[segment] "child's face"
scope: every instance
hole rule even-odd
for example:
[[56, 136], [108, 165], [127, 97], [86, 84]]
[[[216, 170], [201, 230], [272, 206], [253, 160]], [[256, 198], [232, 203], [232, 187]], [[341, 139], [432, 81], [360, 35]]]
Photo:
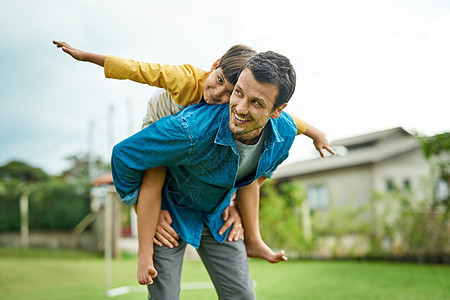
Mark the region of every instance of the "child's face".
[[230, 100], [230, 96], [232, 93], [235, 86], [225, 79], [221, 68], [216, 68], [218, 69], [213, 70], [206, 80], [204, 86], [204, 91], [203, 96], [206, 103], [211, 104], [217, 104], [228, 103]]

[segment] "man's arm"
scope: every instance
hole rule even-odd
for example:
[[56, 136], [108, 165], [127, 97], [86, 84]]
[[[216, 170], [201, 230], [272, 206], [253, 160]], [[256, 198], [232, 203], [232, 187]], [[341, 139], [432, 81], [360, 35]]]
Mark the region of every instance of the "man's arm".
[[189, 129], [185, 127], [183, 121], [176, 117], [170, 116], [156, 122], [114, 146], [111, 158], [111, 169], [116, 189], [125, 204], [131, 205], [136, 203], [141, 183], [145, 170], [161, 166], [177, 166], [182, 165], [189, 160], [193, 152], [193, 146], [190, 136]]
[[104, 68], [104, 64], [106, 57], [107, 56], [93, 53], [86, 52], [75, 48], [64, 42], [58, 41], [53, 41], [53, 45], [54, 44], [59, 48], [60, 48], [65, 52], [72, 56], [76, 60], [88, 62], [96, 64]]

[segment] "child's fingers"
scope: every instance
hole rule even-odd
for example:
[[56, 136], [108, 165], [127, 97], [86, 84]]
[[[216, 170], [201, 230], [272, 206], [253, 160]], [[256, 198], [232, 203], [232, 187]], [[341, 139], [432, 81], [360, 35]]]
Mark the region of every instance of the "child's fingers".
[[323, 149], [318, 148], [320, 149], [317, 149], [320, 154], [321, 157], [324, 158], [324, 154], [322, 150]]
[[333, 155], [335, 155], [335, 151], [328, 145], [323, 148], [327, 150], [327, 151]]

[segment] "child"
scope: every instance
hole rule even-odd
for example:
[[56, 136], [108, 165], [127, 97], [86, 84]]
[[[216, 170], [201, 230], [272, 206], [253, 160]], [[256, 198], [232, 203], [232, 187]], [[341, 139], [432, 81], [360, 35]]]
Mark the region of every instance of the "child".
[[[172, 97], [167, 94], [163, 97], [150, 101], [147, 116], [144, 120], [144, 124], [153, 122], [165, 115], [174, 113], [180, 110], [185, 106], [197, 103], [203, 100], [209, 104], [219, 104], [228, 102], [237, 80], [241, 67], [248, 58], [255, 54], [253, 50], [245, 46], [239, 45], [233, 47], [218, 61], [214, 65], [209, 73], [189, 65], [177, 66], [162, 66], [158, 64], [141, 63], [130, 60], [84, 52], [73, 48], [65, 43], [53, 41], [57, 46], [77, 60], [86, 61], [105, 67], [105, 76], [109, 78], [122, 79], [127, 79], [163, 88], [170, 92]], [[158, 273], [153, 266], [153, 239], [161, 206], [161, 191], [165, 176], [165, 169], [161, 167], [146, 171], [142, 182], [137, 206], [139, 247], [138, 282], [142, 284], [151, 284]], [[247, 202], [240, 200], [239, 191], [237, 195], [237, 202], [243, 216], [248, 216], [248, 220], [242, 219], [246, 226], [245, 239], [248, 255], [254, 257], [260, 257], [271, 262], [278, 262], [286, 259], [283, 252], [275, 253], [262, 241], [259, 232], [258, 220], [259, 186], [257, 180], [251, 196], [247, 192], [243, 195], [252, 199]], [[312, 138], [316, 147], [323, 157], [322, 148], [333, 153], [323, 133], [311, 126], [307, 126], [305, 122], [293, 117], [298, 129], [298, 134], [304, 134]], [[160, 115], [163, 106], [166, 114]]]

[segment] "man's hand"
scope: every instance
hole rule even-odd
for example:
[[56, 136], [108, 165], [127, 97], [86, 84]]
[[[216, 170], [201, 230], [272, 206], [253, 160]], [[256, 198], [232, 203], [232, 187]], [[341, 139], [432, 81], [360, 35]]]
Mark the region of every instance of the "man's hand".
[[219, 231], [220, 235], [224, 234], [229, 227], [232, 226], [232, 228], [228, 236], [228, 241], [237, 241], [241, 238], [243, 237], [244, 232], [244, 228], [242, 227], [242, 223], [240, 215], [238, 209], [233, 205], [235, 204], [231, 204], [230, 206], [226, 208], [222, 214], [222, 217], [225, 222], [224, 224]]
[[159, 220], [156, 229], [154, 240], [154, 244], [160, 246], [166, 245], [168, 248], [172, 248], [178, 246], [178, 242], [179, 236], [171, 226], [172, 220], [168, 211], [161, 210]]

